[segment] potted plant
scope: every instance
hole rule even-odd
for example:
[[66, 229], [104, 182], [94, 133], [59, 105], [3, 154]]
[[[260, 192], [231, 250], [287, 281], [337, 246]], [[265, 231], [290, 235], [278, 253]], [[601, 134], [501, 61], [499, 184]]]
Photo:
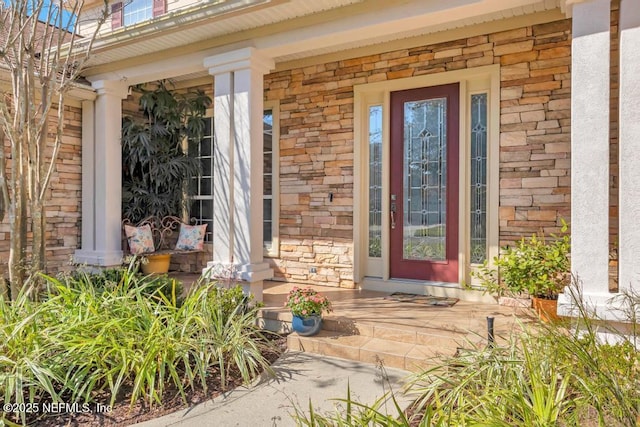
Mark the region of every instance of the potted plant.
[[311, 288], [302, 288], [294, 287], [288, 294], [285, 306], [291, 310], [292, 316], [292, 329], [300, 335], [305, 336], [314, 335], [320, 331], [322, 323], [322, 314], [324, 311], [328, 312], [332, 311], [331, 303], [327, 298]]
[[[161, 81], [152, 86], [136, 86], [132, 90], [139, 95], [140, 113], [123, 117], [122, 134], [122, 195], [123, 219], [130, 224], [137, 224], [148, 218], [160, 219], [171, 216], [183, 218], [188, 215], [191, 185], [187, 185], [200, 174], [200, 164], [197, 158], [189, 153], [198, 153], [198, 146], [204, 133], [206, 108], [211, 104], [211, 99], [200, 90], [181, 92], [169, 90], [167, 81]], [[148, 259], [154, 255], [146, 255]]]
[[570, 237], [567, 233], [567, 225], [563, 220], [562, 236], [551, 235], [549, 240], [542, 234], [538, 237], [535, 233], [529, 238], [523, 238], [514, 245], [502, 248], [501, 254], [493, 259], [493, 265], [489, 265], [487, 260], [480, 269], [471, 274], [480, 279], [486, 291], [501, 296], [518, 296], [527, 295], [532, 298], [532, 303], [542, 320], [556, 319], [557, 303], [558, 295], [570, 281], [570, 262], [569, 258], [570, 246]]

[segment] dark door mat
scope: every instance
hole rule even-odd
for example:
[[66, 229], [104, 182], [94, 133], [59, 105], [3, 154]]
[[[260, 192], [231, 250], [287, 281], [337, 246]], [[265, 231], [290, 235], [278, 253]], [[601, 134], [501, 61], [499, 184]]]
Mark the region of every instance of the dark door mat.
[[395, 292], [390, 295], [384, 298], [400, 302], [408, 302], [432, 306], [451, 307], [456, 304], [459, 300], [458, 298], [446, 297], [440, 297], [429, 295], [420, 295], [408, 293], [400, 292]]

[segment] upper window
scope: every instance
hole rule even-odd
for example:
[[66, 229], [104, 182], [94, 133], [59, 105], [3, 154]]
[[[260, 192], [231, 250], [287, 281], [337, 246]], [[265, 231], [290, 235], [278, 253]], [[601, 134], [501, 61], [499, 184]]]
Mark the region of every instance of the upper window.
[[146, 21], [166, 13], [166, 0], [126, 0], [122, 2], [116, 2], [111, 5], [111, 24], [113, 29], [125, 26], [129, 26], [141, 22]]
[[124, 12], [123, 16], [124, 20], [124, 26], [128, 26], [147, 20], [151, 19], [153, 16], [153, 0], [133, 0], [129, 1], [124, 1]]

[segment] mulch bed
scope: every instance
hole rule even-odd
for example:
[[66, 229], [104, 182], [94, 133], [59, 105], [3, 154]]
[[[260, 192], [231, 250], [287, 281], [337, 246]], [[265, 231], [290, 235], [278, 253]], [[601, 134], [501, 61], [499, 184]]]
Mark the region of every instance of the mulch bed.
[[[165, 389], [161, 404], [155, 403], [151, 406], [141, 401], [135, 403], [134, 407], [130, 406], [129, 394], [125, 390], [110, 411], [96, 411], [96, 403], [108, 405], [111, 396], [105, 394], [101, 400], [98, 396], [88, 407], [91, 412], [85, 412], [81, 409], [77, 412], [69, 413], [61, 409], [59, 414], [40, 414], [27, 418], [28, 425], [41, 427], [76, 426], [96, 427], [101, 426], [127, 426], [159, 417], [197, 404], [216, 397], [241, 385], [242, 381], [237, 372], [228, 372], [228, 385], [225, 390], [221, 390], [219, 372], [212, 370], [207, 381], [208, 387], [206, 393], [200, 388], [186, 390], [187, 402], [186, 404], [175, 387]], [[273, 334], [272, 342], [274, 346], [274, 350], [262, 353], [272, 365], [286, 349], [286, 336]], [[79, 404], [78, 409], [83, 407]]]

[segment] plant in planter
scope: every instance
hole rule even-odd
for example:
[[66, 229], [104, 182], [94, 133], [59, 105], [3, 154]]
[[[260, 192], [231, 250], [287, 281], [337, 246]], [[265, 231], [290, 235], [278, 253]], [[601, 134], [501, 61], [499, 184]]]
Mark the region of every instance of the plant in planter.
[[190, 193], [190, 181], [200, 173], [200, 162], [195, 156], [189, 156], [189, 152], [197, 152], [198, 145], [204, 133], [206, 108], [211, 104], [211, 99], [202, 90], [182, 92], [169, 90], [167, 81], [160, 81], [154, 87], [136, 86], [133, 91], [140, 94], [139, 100], [140, 114], [123, 117], [122, 129], [123, 193], [122, 198], [123, 218], [133, 225], [149, 217], [162, 218], [170, 216], [183, 217], [188, 216], [188, 204]]
[[324, 311], [328, 312], [332, 311], [331, 303], [327, 298], [311, 288], [303, 288], [294, 287], [289, 293], [286, 301], [285, 306], [291, 309], [292, 315], [292, 329], [300, 335], [305, 336], [314, 335], [320, 331], [322, 322], [322, 314]]
[[[523, 238], [515, 245], [502, 248], [501, 255], [493, 258], [493, 265], [489, 265], [487, 260], [478, 271], [471, 274], [479, 278], [486, 291], [501, 296], [531, 296], [534, 300], [534, 305], [539, 304], [539, 300], [551, 300], [555, 306], [558, 295], [570, 281], [570, 262], [569, 258], [570, 246], [570, 237], [567, 233], [567, 225], [563, 220], [562, 236], [550, 235], [551, 239], [547, 239], [542, 233], [539, 238], [535, 233], [529, 238]], [[542, 308], [541, 316], [545, 321], [544, 314], [550, 315], [555, 313], [555, 308]]]

